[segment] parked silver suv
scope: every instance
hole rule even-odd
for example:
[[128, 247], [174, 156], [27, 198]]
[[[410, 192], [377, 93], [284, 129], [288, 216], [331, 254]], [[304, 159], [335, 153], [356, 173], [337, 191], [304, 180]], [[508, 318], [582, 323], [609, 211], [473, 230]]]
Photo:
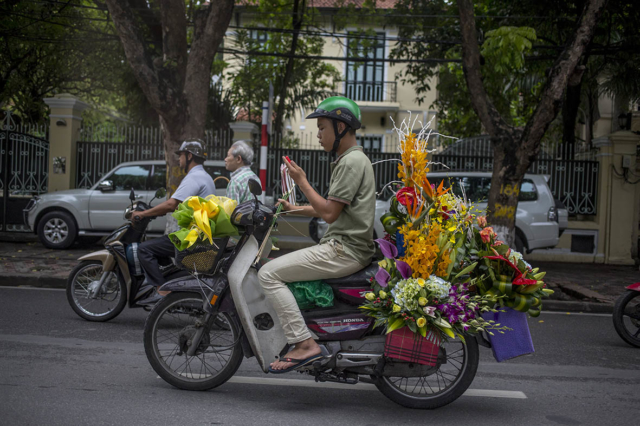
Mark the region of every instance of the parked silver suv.
[[[516, 230], [515, 249], [521, 253], [542, 248], [553, 247], [558, 244], [560, 236], [568, 225], [568, 211], [560, 201], [554, 199], [550, 189], [547, 184], [549, 176], [526, 174], [521, 185], [518, 205], [516, 213]], [[432, 184], [438, 185], [444, 180], [444, 187], [452, 186], [457, 195], [461, 195], [460, 183], [464, 188], [466, 195], [475, 207], [474, 212], [479, 215], [486, 214], [487, 202], [491, 181], [491, 173], [485, 172], [432, 172], [427, 175]], [[374, 236], [384, 236], [384, 231], [379, 218], [390, 209], [389, 203], [392, 193], [391, 187], [387, 187], [377, 199], [374, 226]], [[316, 220], [310, 227], [310, 236], [316, 241], [320, 240], [329, 226], [323, 220]]]
[[[562, 203], [554, 199], [548, 184], [549, 177], [544, 175], [526, 174], [521, 184], [516, 215], [516, 230], [515, 249], [520, 252], [530, 252], [531, 250], [557, 246], [561, 233], [568, 227], [568, 212]], [[491, 173], [485, 172], [434, 172], [427, 175], [432, 184], [439, 185], [443, 179], [445, 188], [451, 185], [454, 192], [461, 195], [460, 184], [464, 187], [465, 194], [475, 207], [477, 214], [486, 214], [487, 201], [491, 183]]]
[[[159, 160], [142, 161], [122, 163], [106, 174], [99, 182], [89, 189], [81, 189], [67, 190], [44, 194], [33, 198], [24, 210], [25, 224], [37, 234], [42, 244], [49, 248], [64, 249], [72, 245], [78, 237], [102, 236], [107, 235], [123, 223], [123, 211], [130, 204], [129, 195], [133, 187], [137, 199], [149, 203], [158, 188], [165, 187], [166, 181], [166, 162]], [[223, 161], [205, 161], [204, 168], [214, 178], [221, 176], [229, 177], [229, 173], [225, 168]], [[152, 221], [147, 229], [150, 235], [163, 235], [167, 219], [163, 217]], [[216, 180], [217, 195], [226, 195], [226, 179]]]

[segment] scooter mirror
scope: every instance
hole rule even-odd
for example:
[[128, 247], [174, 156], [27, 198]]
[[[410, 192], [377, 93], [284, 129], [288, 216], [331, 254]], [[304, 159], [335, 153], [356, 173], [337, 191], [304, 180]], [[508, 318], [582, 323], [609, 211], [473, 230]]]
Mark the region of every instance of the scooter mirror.
[[135, 201], [135, 193], [133, 188], [132, 187], [130, 193], [129, 198], [132, 203]]
[[248, 183], [249, 188], [251, 193], [255, 196], [261, 195], [262, 193], [262, 189], [260, 183], [254, 179], [250, 179]]
[[159, 188], [155, 193], [154, 198], [158, 199], [165, 198], [167, 192], [165, 188]]

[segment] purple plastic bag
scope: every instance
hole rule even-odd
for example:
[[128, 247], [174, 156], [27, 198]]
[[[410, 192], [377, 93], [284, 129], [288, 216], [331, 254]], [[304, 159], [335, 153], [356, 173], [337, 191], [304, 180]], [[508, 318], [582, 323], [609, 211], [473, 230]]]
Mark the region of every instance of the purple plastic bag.
[[534, 353], [534, 348], [527, 320], [526, 313], [517, 311], [507, 307], [499, 309], [505, 312], [488, 312], [483, 314], [484, 320], [492, 320], [501, 325], [511, 328], [511, 331], [506, 331], [502, 334], [496, 331], [492, 331], [493, 335], [488, 336], [491, 344], [494, 357], [496, 361], [500, 362], [520, 356], [528, 354]]

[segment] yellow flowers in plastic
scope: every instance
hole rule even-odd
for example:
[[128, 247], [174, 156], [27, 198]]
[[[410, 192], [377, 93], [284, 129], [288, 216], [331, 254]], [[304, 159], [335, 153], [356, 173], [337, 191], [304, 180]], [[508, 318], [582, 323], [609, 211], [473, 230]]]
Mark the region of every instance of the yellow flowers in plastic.
[[213, 244], [213, 238], [220, 238], [238, 234], [236, 227], [230, 222], [230, 216], [237, 205], [237, 201], [224, 197], [218, 197], [214, 195], [210, 195], [206, 199], [196, 196], [189, 197], [179, 205], [177, 209], [172, 215], [177, 221], [180, 230], [169, 235], [170, 239], [179, 250], [183, 250], [193, 245], [200, 239], [204, 241], [208, 240], [210, 244]]
[[215, 219], [221, 209], [212, 201], [201, 201], [200, 197], [191, 197], [187, 200], [187, 204], [193, 211], [193, 215], [197, 228], [203, 232], [212, 244], [212, 233], [209, 219]]
[[206, 199], [214, 202], [224, 210], [228, 216], [232, 216], [231, 215], [237, 206], [237, 201], [226, 197], [219, 197], [215, 195], [208, 195]]

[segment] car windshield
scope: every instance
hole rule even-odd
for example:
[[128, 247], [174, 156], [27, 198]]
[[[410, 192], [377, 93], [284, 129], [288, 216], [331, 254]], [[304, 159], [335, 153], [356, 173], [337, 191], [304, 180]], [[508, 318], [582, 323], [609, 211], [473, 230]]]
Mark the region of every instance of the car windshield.
[[133, 166], [125, 166], [118, 169], [108, 178], [113, 182], [113, 185], [116, 190], [128, 190], [132, 189], [136, 191], [145, 190], [148, 177], [149, 176], [150, 166], [146, 165], [137, 165]]
[[[491, 177], [471, 176], [452, 176], [448, 177], [429, 177], [431, 184], [437, 187], [444, 181], [443, 187], [452, 189], [453, 193], [459, 196], [466, 196], [469, 201], [473, 203], [483, 203], [488, 202], [488, 198], [491, 185]], [[533, 181], [529, 179], [523, 179], [518, 199], [520, 202], [527, 201], [536, 201], [538, 197], [535, 185]]]
[[[155, 165], [150, 182], [149, 189], [154, 191], [161, 187], [165, 187], [166, 177], [166, 164]], [[222, 166], [218, 166], [204, 165], [205, 171], [214, 179], [221, 176], [228, 177], [230, 173]], [[227, 188], [227, 180], [221, 179], [215, 182], [216, 189]]]

